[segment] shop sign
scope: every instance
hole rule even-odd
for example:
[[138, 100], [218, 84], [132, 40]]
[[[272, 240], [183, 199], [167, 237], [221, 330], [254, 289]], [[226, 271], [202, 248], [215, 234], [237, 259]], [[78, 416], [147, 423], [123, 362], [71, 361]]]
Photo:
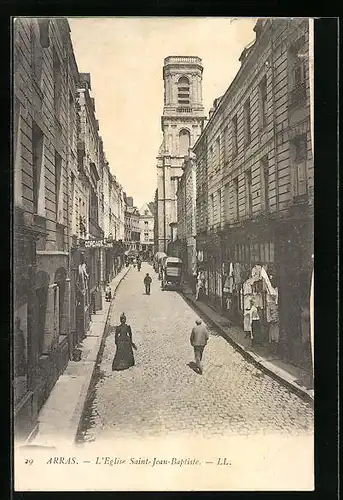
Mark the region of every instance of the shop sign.
[[113, 242], [110, 243], [105, 240], [84, 240], [84, 244], [85, 248], [113, 248]]

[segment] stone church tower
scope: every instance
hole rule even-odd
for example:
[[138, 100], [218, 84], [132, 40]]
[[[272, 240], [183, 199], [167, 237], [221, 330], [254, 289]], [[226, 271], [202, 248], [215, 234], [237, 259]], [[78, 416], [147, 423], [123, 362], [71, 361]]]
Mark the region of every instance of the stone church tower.
[[176, 195], [178, 178], [182, 175], [182, 166], [184, 158], [200, 136], [205, 117], [202, 102], [202, 78], [203, 68], [201, 58], [192, 56], [169, 56], [164, 61], [163, 73], [164, 85], [164, 103], [163, 114], [161, 118], [161, 124], [163, 135], [163, 140], [157, 158], [157, 213], [158, 250], [166, 252], [168, 244], [172, 238], [172, 225], [177, 222], [177, 216]]

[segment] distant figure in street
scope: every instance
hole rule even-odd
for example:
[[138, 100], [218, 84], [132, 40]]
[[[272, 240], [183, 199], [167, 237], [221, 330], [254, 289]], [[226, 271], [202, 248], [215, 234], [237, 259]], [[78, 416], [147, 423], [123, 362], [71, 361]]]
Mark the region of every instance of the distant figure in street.
[[106, 285], [105, 296], [105, 300], [109, 302], [112, 300], [112, 292], [111, 288], [108, 283], [107, 287]]
[[203, 285], [204, 277], [202, 272], [200, 270], [197, 277], [196, 288], [196, 300], [199, 300], [199, 295], [201, 290], [202, 291], [203, 289]]
[[150, 291], [152, 279], [149, 274], [150, 273], [147, 273], [144, 279], [144, 283], [147, 296], [148, 295], [150, 295]]
[[137, 349], [135, 345], [132, 340], [132, 334], [131, 327], [126, 324], [126, 317], [124, 313], [120, 317], [120, 325], [116, 327], [115, 337], [116, 349], [116, 353], [113, 360], [112, 367], [112, 371], [119, 371], [127, 369], [130, 367], [135, 365], [135, 362], [133, 352], [133, 348]]
[[199, 374], [202, 374], [203, 369], [202, 366], [202, 358], [204, 349], [209, 339], [209, 334], [207, 329], [205, 325], [203, 325], [201, 320], [197, 318], [196, 322], [196, 326], [193, 327], [190, 338], [190, 342], [194, 349], [195, 361], [197, 370]]

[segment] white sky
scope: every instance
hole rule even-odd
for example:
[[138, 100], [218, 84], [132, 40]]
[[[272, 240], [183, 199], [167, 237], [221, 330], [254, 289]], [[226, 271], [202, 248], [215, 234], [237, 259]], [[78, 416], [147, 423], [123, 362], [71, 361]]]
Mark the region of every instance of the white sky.
[[238, 59], [244, 47], [256, 37], [252, 29], [257, 19], [148, 17], [106, 18], [74, 18], [69, 19], [75, 55], [80, 72], [89, 72], [91, 76], [92, 95], [95, 99], [96, 113], [100, 126], [100, 134], [103, 138], [105, 153], [111, 169], [129, 196], [133, 196], [134, 202], [139, 208], [146, 202], [153, 201], [156, 187], [156, 158], [162, 139], [160, 120], [163, 109], [163, 85], [162, 70], [164, 58], [170, 55], [192, 55], [201, 57], [204, 66], [203, 79], [203, 102], [207, 116], [214, 99], [224, 93], [238, 71], [240, 64]]

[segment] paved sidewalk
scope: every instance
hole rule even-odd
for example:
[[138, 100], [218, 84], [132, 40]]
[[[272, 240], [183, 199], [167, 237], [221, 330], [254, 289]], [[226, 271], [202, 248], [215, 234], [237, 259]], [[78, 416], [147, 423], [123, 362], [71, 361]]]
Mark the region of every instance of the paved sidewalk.
[[[48, 399], [40, 412], [38, 420], [38, 431], [35, 437], [29, 444], [40, 446], [55, 446], [62, 441], [66, 441], [70, 445], [74, 442], [90, 384], [105, 331], [110, 309], [110, 303], [105, 301], [105, 296], [103, 292], [103, 309], [93, 315], [89, 331], [80, 346], [82, 352], [80, 362], [69, 360], [66, 370], [58, 379]], [[127, 275], [131, 267], [124, 267], [111, 282], [112, 294], [115, 301], [115, 292], [123, 278]]]
[[274, 378], [307, 401], [313, 402], [314, 398], [314, 394], [312, 377], [307, 371], [282, 361], [274, 354], [270, 353], [266, 347], [251, 347], [250, 343], [250, 339], [245, 339], [245, 335], [243, 329], [231, 322], [228, 318], [214, 310], [212, 307], [201, 301], [197, 301], [189, 285], [185, 283], [183, 289], [183, 295], [199, 312], [203, 314], [204, 318], [212, 323], [221, 333], [240, 353], [266, 373]]

